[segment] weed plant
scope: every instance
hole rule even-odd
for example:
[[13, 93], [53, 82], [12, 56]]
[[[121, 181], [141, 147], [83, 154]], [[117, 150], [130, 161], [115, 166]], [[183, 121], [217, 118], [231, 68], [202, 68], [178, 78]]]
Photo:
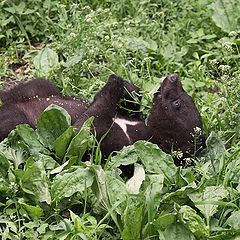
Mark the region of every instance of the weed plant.
[[[185, 89], [192, 95], [203, 118], [204, 132], [207, 137], [207, 147], [199, 157], [194, 156], [184, 161], [194, 161], [194, 166], [176, 167], [171, 156], [166, 154], [152, 144], [141, 141], [125, 148], [109, 159], [103, 161], [98, 144], [88, 130], [92, 120], [88, 120], [80, 132], [76, 133], [70, 125], [69, 115], [63, 109], [52, 106], [39, 117], [36, 131], [25, 125], [20, 125], [0, 145], [0, 227], [1, 239], [147, 239], [240, 239], [240, 84], [239, 52], [240, 42], [239, 15], [240, 7], [239, 0], [207, 0], [191, 1], [151, 0], [92, 1], [80, 0], [51, 0], [19, 1], [2, 0], [0, 4], [0, 81], [2, 89], [9, 80], [18, 81], [35, 77], [45, 77], [56, 83], [66, 95], [78, 96], [91, 100], [94, 95], [104, 84], [110, 74], [115, 73], [139, 86], [142, 90], [143, 97], [141, 110], [144, 114], [148, 112], [153, 94], [159, 84], [160, 78], [173, 72], [179, 72]], [[119, 166], [133, 164], [135, 168], [134, 176], [129, 180], [121, 177]], [[82, 162], [82, 156], [88, 151], [90, 162]], [[106, 162], [103, 167], [98, 163]]]

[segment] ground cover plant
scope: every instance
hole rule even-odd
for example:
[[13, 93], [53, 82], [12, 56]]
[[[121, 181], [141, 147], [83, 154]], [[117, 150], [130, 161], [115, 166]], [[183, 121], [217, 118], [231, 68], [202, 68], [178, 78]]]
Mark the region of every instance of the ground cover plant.
[[[167, 155], [153, 144], [141, 141], [129, 146], [103, 162], [103, 158], [99, 149], [100, 144], [89, 131], [92, 119], [86, 121], [80, 132], [76, 133], [70, 123], [69, 113], [59, 107], [51, 106], [38, 118], [36, 131], [27, 125], [19, 125], [0, 145], [0, 231], [1, 239], [201, 239], [240, 239], [240, 104], [240, 88], [239, 47], [240, 43], [239, 20], [240, 0], [158, 1], [113, 1], [58, 1], [54, 0], [34, 1], [11, 1], [5, 0], [0, 3], [0, 82], [3, 89], [16, 82], [38, 76], [48, 78], [59, 86], [64, 94], [83, 97], [90, 100], [103, 85], [111, 73], [115, 73], [139, 86], [144, 91], [140, 109], [144, 114], [148, 112], [153, 93], [159, 85], [159, 78], [173, 72], [179, 72], [185, 89], [193, 96], [203, 118], [204, 132], [208, 138], [206, 143], [207, 147], [200, 155], [185, 159], [183, 167], [175, 166], [171, 155]], [[119, 168], [121, 164], [125, 165], [134, 164], [135, 170], [132, 179], [127, 179], [122, 176]], [[89, 157], [89, 162], [81, 162], [86, 151]], [[193, 134], [197, 138], [200, 133], [197, 129]], [[187, 166], [186, 162], [194, 162], [193, 166]], [[175, 157], [182, 153], [174, 152]]]

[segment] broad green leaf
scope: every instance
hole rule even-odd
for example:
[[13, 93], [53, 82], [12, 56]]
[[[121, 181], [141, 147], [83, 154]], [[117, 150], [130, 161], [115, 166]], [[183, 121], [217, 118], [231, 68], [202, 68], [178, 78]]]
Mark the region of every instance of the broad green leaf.
[[[228, 196], [228, 191], [222, 186], [208, 186], [201, 192], [196, 192], [188, 194], [189, 198], [193, 201], [195, 205], [202, 213], [206, 218], [207, 220], [208, 223], [210, 218], [210, 217], [217, 212], [218, 204], [214, 204], [214, 202], [221, 200], [226, 197]], [[210, 203], [212, 202], [213, 204]]]
[[205, 224], [204, 220], [197, 214], [195, 210], [190, 207], [186, 205], [180, 208], [179, 213], [181, 216], [182, 223], [197, 237], [200, 238], [207, 238], [209, 235], [209, 229]]
[[70, 127], [71, 123], [71, 118], [69, 114], [68, 114], [66, 110], [59, 106], [53, 104], [48, 107], [45, 110], [38, 118], [37, 121], [37, 131], [46, 145], [52, 145], [55, 140], [61, 135]]
[[59, 61], [58, 56], [56, 52], [49, 48], [44, 48], [43, 50], [42, 48], [34, 58], [33, 61], [34, 66], [37, 71], [37, 75], [41, 77], [44, 77], [49, 78], [54, 70], [56, 70], [59, 66]]
[[219, 159], [226, 151], [224, 144], [217, 134], [213, 132], [209, 136], [206, 141], [207, 149], [207, 155], [209, 155], [210, 156], [212, 160], [219, 160]]
[[[70, 210], [69, 209], [70, 215], [70, 217], [72, 221], [74, 224], [74, 228], [77, 232], [81, 232], [85, 229], [83, 229], [83, 224], [80, 217]], [[87, 238], [86, 239], [85, 237], [81, 239], [85, 240], [85, 239], [87, 240]]]
[[164, 174], [166, 179], [171, 183], [175, 183], [176, 179], [176, 175], [177, 169], [171, 156], [163, 152], [157, 145], [144, 141], [139, 141], [133, 144], [136, 149], [137, 154], [139, 158], [143, 164], [146, 170], [146, 172], [151, 173], [162, 173]]
[[17, 14], [21, 15], [23, 12], [26, 6], [25, 2], [20, 2], [19, 5], [11, 4], [13, 6], [11, 7], [4, 8], [4, 10], [8, 12], [13, 14]]
[[115, 177], [110, 175], [106, 175], [106, 183], [107, 191], [109, 199], [111, 206], [115, 206], [117, 203], [118, 207], [115, 208], [115, 211], [121, 215], [122, 215], [125, 208], [126, 208], [126, 204], [125, 202], [129, 194], [129, 193], [126, 186], [124, 182], [120, 180]]
[[9, 185], [9, 181], [6, 179], [2, 177], [0, 177], [0, 190], [1, 196], [4, 196], [10, 189], [11, 191], [11, 186]]
[[158, 47], [157, 43], [153, 40], [151, 39], [145, 40], [141, 37], [135, 38], [137, 37], [125, 37], [124, 39], [126, 48], [130, 49], [132, 51], [140, 51], [144, 53], [148, 51], [149, 50], [156, 51]]
[[33, 162], [30, 158], [25, 166], [25, 167], [23, 175], [21, 176], [20, 183], [21, 187], [24, 192], [32, 195], [34, 199], [38, 200], [36, 201], [44, 202], [44, 201], [50, 204], [51, 200], [51, 199], [48, 186], [48, 181], [44, 167], [43, 162], [41, 161]]
[[194, 182], [190, 184], [174, 191], [173, 190], [169, 193], [164, 194], [160, 200], [161, 203], [164, 203], [168, 205], [175, 203], [179, 203], [180, 205], [184, 204], [189, 201], [188, 194], [194, 192], [197, 187], [197, 186]]
[[79, 55], [71, 57], [64, 63], [61, 64], [65, 67], [70, 67], [76, 64], [82, 60], [83, 56], [83, 52]]
[[8, 237], [10, 236], [9, 233], [10, 231], [14, 233], [18, 233], [18, 229], [17, 226], [18, 226], [16, 221], [12, 221], [4, 219], [5, 218], [0, 218], [0, 223], [2, 224], [6, 224], [7, 227], [6, 228], [4, 232], [2, 232], [1, 238], [2, 236], [1, 240], [5, 240], [12, 239]]
[[135, 163], [138, 161], [142, 162], [145, 168], [146, 172], [151, 173], [163, 173], [166, 179], [171, 183], [175, 183], [177, 169], [171, 156], [165, 153], [160, 149], [159, 149], [157, 145], [144, 141], [138, 141], [132, 145], [125, 147], [114, 156], [109, 163], [108, 168], [112, 169], [120, 166], [121, 165], [127, 165]]
[[41, 226], [37, 228], [37, 232], [40, 234], [42, 234], [46, 233], [46, 229], [50, 226], [49, 225], [48, 223], [44, 223], [40, 225]]
[[0, 175], [5, 178], [6, 178], [8, 174], [8, 170], [10, 166], [10, 164], [6, 157], [1, 155], [0, 153]]
[[234, 229], [236, 230], [240, 230], [240, 210], [233, 212], [231, 215], [224, 224], [225, 226], [229, 225], [230, 226]]
[[82, 158], [89, 146], [92, 139], [90, 137], [90, 132], [91, 126], [93, 122], [94, 118], [92, 117], [90, 117], [83, 125], [79, 132], [77, 134], [72, 140], [69, 145], [69, 146], [65, 155], [65, 161], [68, 157], [69, 160], [71, 157], [76, 157], [78, 162], [80, 162]]
[[65, 218], [61, 220], [55, 225], [49, 225], [49, 229], [52, 231], [59, 231], [61, 230], [66, 231], [70, 231], [68, 230], [72, 229], [73, 225], [71, 221], [69, 220], [71, 219], [67, 219]]
[[[208, 175], [209, 173], [212, 174], [216, 174], [216, 172], [221, 172], [223, 167], [224, 167], [223, 158], [224, 155], [225, 157], [226, 151], [224, 144], [220, 138], [219, 137], [217, 133], [213, 132], [211, 132], [211, 133], [208, 138], [207, 137], [206, 144], [207, 148], [202, 151], [203, 156], [209, 161], [205, 163], [206, 164], [201, 166], [202, 170]], [[209, 162], [210, 164], [207, 163]]]
[[150, 174], [152, 175], [147, 175], [147, 186], [146, 190], [147, 194], [151, 195], [151, 197], [158, 195], [156, 194], [161, 194], [164, 184], [164, 175], [162, 174]]
[[190, 184], [194, 182], [196, 178], [195, 172], [190, 168], [180, 168], [179, 176], [187, 183], [185, 184]]
[[111, 208], [110, 201], [108, 195], [106, 180], [106, 173], [102, 168], [100, 165], [94, 165], [90, 167], [91, 169], [95, 174], [95, 183], [92, 187], [94, 193], [96, 197], [96, 202], [94, 208], [95, 212], [102, 212], [102, 210], [108, 210]]
[[16, 12], [16, 8], [15, 10], [16, 6], [14, 5], [15, 6], [11, 7], [4, 8], [4, 10], [12, 14], [15, 14]]
[[67, 171], [61, 173], [56, 176], [53, 181], [51, 189], [52, 194], [54, 201], [58, 201], [64, 198], [66, 198], [72, 196], [75, 192], [83, 193], [87, 188], [91, 187], [92, 184], [94, 179], [94, 175], [88, 168], [84, 168], [80, 166], [76, 168], [72, 168]]
[[228, 33], [232, 31], [237, 31], [240, 29], [239, 27], [239, 23], [240, 15], [239, 17], [240, 7], [240, 0], [217, 0], [210, 5], [210, 6], [213, 11], [213, 13], [212, 18], [216, 25], [222, 29], [224, 31]]
[[9, 139], [10, 142], [18, 140], [17, 144], [28, 150], [31, 154], [36, 155], [40, 154], [39, 153], [39, 152], [44, 153], [48, 153], [48, 150], [45, 148], [44, 147], [39, 140], [37, 133], [28, 125], [24, 124], [17, 126], [15, 131], [11, 132]]
[[183, 224], [179, 223], [173, 223], [167, 227], [163, 233], [162, 238], [159, 239], [170, 240], [195, 240], [196, 238], [194, 236]]
[[43, 163], [45, 170], [51, 170], [59, 166], [59, 164], [50, 156], [39, 153], [39, 155], [37, 156], [33, 156], [33, 158], [35, 161], [39, 161], [38, 160], [42, 162], [43, 162]]
[[65, 155], [67, 149], [69, 145], [74, 134], [74, 130], [72, 126], [71, 126], [56, 139], [53, 143], [53, 149], [55, 150], [56, 156], [60, 159], [62, 159]]
[[136, 152], [135, 146], [133, 145], [129, 145], [131, 146], [124, 147], [122, 150], [118, 151], [116, 155], [112, 157], [109, 163], [108, 164], [107, 168], [109, 169], [113, 169], [118, 167], [121, 165], [129, 165], [137, 162], [138, 160], [138, 156]]
[[125, 240], [134, 240], [141, 239], [142, 224], [142, 220], [144, 211], [144, 206], [138, 198], [132, 197], [134, 198], [129, 198], [129, 199], [126, 205], [126, 209], [123, 215], [124, 219], [124, 223], [122, 235], [122, 239]]
[[156, 218], [154, 222], [155, 228], [158, 229], [162, 230], [162, 231], [169, 225], [175, 222], [176, 220], [176, 214], [174, 213], [166, 213], [168, 214], [161, 215]]
[[68, 167], [69, 161], [66, 161], [65, 163], [61, 165], [54, 169], [51, 169], [53, 170], [49, 173], [52, 174], [56, 174], [62, 172], [65, 168], [67, 165]]
[[5, 143], [1, 143], [0, 146], [0, 173], [4, 174], [2, 175], [4, 176], [7, 172], [8, 168], [9, 169], [10, 163], [11, 161], [14, 165], [15, 169], [17, 169], [19, 165], [23, 163], [24, 161], [24, 151], [21, 149], [15, 149], [12, 147], [7, 146]]
[[147, 178], [146, 182], [147, 186], [145, 193], [147, 209], [148, 213], [148, 219], [152, 222], [154, 218], [156, 213], [156, 210], [159, 205], [162, 191], [163, 187], [164, 179], [164, 174], [150, 174], [152, 175], [148, 175]]
[[19, 5], [15, 5], [16, 13], [20, 15], [22, 14], [26, 6], [25, 2], [20, 2], [20, 4]]
[[162, 56], [163, 56], [166, 61], [171, 61], [173, 60], [177, 62], [180, 62], [185, 55], [187, 54], [189, 49], [185, 46], [179, 48], [177, 42], [176, 44], [175, 40], [170, 40], [166, 42], [168, 44], [163, 44], [165, 45], [161, 46], [160, 52]]
[[43, 215], [43, 211], [41, 207], [39, 206], [34, 206], [27, 204], [23, 198], [20, 198], [18, 201], [23, 208], [25, 209], [29, 216], [33, 218], [34, 219], [38, 219]]
[[[121, 194], [118, 189], [115, 188], [118, 186], [120, 187], [120, 191], [126, 189], [126, 188], [119, 180], [115, 178], [114, 180], [118, 180], [118, 182], [115, 182], [111, 183], [109, 178], [106, 173], [102, 168], [102, 167], [98, 165], [94, 165], [90, 167], [93, 173], [94, 171], [95, 175], [95, 180], [92, 189], [96, 197], [96, 201], [94, 205], [94, 212], [100, 213], [107, 212], [107, 215], [110, 215], [113, 220], [120, 231], [121, 228], [118, 222], [118, 220], [117, 215], [115, 210], [117, 209], [121, 212], [122, 212], [119, 206], [121, 203], [123, 207], [127, 206], [122, 204], [125, 198], [118, 201], [114, 198], [114, 193], [119, 194]], [[110, 184], [107, 184], [107, 180], [108, 182]], [[109, 194], [111, 195], [109, 198]], [[111, 201], [110, 203], [110, 199], [111, 197]], [[119, 198], [119, 196], [116, 197]]]
[[27, 9], [21, 14], [24, 15], [28, 15], [32, 14], [38, 10], [36, 9]]

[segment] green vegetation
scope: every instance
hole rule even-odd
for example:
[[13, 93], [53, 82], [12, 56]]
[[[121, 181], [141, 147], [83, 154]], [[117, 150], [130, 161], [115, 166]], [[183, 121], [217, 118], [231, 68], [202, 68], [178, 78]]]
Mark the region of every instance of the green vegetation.
[[[239, 65], [240, 29], [240, 4], [239, 0], [192, 0], [171, 1], [123, 0], [119, 1], [53, 0], [2, 0], [0, 4], [0, 81], [2, 88], [9, 79], [16, 81], [37, 76], [45, 77], [55, 82], [62, 90], [64, 94], [81, 96], [89, 100], [103, 85], [109, 75], [113, 72], [138, 85], [143, 91], [142, 112], [147, 113], [154, 90], [159, 84], [159, 78], [173, 72], [179, 72], [185, 88], [194, 98], [203, 118], [204, 132], [208, 135], [207, 148], [198, 158], [192, 157], [195, 165], [191, 167], [176, 167], [171, 156], [164, 153], [153, 144], [142, 141], [125, 148], [116, 155], [108, 159], [104, 166], [99, 165], [103, 160], [99, 151], [99, 145], [88, 131], [92, 120], [88, 120], [80, 132], [76, 133], [70, 125], [69, 115], [61, 108], [52, 106], [39, 117], [36, 131], [25, 125], [20, 125], [0, 145], [0, 239], [121, 239], [125, 240], [150, 239], [225, 239], [240, 239], [240, 69]], [[135, 172], [133, 178], [127, 180], [120, 177], [119, 164], [135, 164]], [[87, 149], [90, 149], [90, 162], [80, 162]]]

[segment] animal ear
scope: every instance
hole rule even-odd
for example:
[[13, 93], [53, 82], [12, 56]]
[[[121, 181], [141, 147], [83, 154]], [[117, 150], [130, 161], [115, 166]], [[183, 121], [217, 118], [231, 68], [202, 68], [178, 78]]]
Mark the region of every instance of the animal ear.
[[116, 80], [117, 81], [118, 80], [123, 81], [123, 79], [121, 77], [114, 74], [112, 74], [110, 75], [108, 80], [112, 81]]
[[154, 93], [153, 98], [153, 102], [154, 102], [161, 99], [162, 96], [161, 93], [162, 95], [161, 90], [161, 85], [158, 90], [155, 92]]

